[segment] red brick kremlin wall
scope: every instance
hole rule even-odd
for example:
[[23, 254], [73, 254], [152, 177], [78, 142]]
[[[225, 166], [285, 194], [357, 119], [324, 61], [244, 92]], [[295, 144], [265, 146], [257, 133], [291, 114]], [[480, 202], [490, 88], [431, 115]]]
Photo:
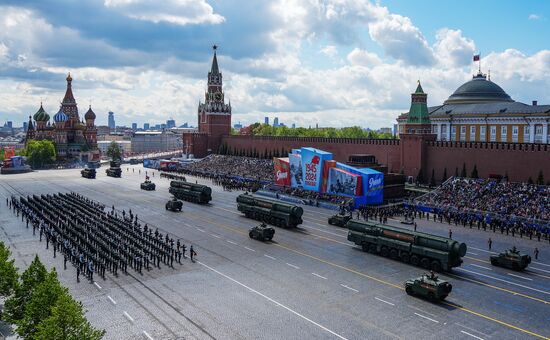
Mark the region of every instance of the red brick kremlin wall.
[[387, 165], [390, 172], [399, 172], [403, 170], [407, 176], [416, 177], [421, 167], [427, 182], [434, 168], [436, 182], [441, 182], [446, 167], [448, 176], [454, 175], [457, 167], [459, 175], [465, 162], [468, 176], [472, 173], [473, 166], [477, 166], [479, 177], [486, 178], [491, 174], [502, 175], [507, 173], [511, 181], [527, 181], [529, 177], [536, 181], [539, 171], [543, 171], [545, 182], [550, 180], [550, 145], [528, 144], [464, 142], [439, 142], [431, 140], [432, 136], [420, 136], [408, 135], [399, 140], [385, 140], [307, 137], [247, 136], [221, 136], [221, 143], [226, 144], [233, 149], [256, 149], [259, 153], [284, 149], [300, 148], [306, 146], [321, 149], [332, 153], [337, 161], [346, 162], [351, 154], [373, 154], [379, 163]]

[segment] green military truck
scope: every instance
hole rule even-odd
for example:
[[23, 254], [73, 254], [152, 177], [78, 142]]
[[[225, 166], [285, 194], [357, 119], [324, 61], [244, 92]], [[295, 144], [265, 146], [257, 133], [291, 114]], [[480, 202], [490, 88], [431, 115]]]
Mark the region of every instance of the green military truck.
[[491, 255], [490, 260], [491, 264], [495, 266], [499, 266], [507, 268], [518, 271], [521, 271], [527, 268], [527, 267], [531, 262], [531, 257], [526, 254], [521, 254], [514, 245], [513, 248], [500, 253], [496, 255]]
[[211, 193], [212, 193], [211, 188], [205, 185], [197, 184], [190, 183], [185, 181], [171, 181], [170, 184], [169, 193], [178, 199], [201, 204], [205, 204], [209, 203], [212, 199]]
[[450, 270], [454, 267], [459, 267], [463, 261], [461, 258], [466, 255], [467, 248], [466, 244], [458, 242], [449, 238], [413, 231], [407, 229], [375, 223], [367, 221], [351, 220], [345, 225], [349, 230], [347, 239], [362, 247], [364, 251], [399, 260], [403, 262], [433, 270], [433, 271]]
[[250, 195], [246, 193], [240, 195], [236, 198], [238, 210], [246, 215], [246, 217], [268, 223], [277, 226], [287, 228], [293, 228], [302, 223], [303, 208], [295, 205], [284, 203], [266, 198]]
[[115, 177], [117, 178], [121, 177], [122, 169], [121, 171], [120, 165], [121, 165], [120, 161], [110, 161], [110, 168], [106, 169], [106, 172], [107, 176], [111, 177]]
[[165, 206], [166, 210], [169, 210], [174, 212], [178, 211], [181, 212], [182, 210], [183, 205], [182, 201], [177, 200], [175, 197], [173, 199], [168, 201]]
[[351, 215], [340, 214], [336, 214], [328, 218], [328, 222], [330, 225], [334, 225], [340, 227], [345, 227], [346, 223], [353, 218], [352, 217]]
[[85, 178], [94, 179], [96, 178], [96, 170], [92, 168], [86, 168], [82, 170], [81, 171], [81, 176]]
[[275, 230], [271, 227], [268, 226], [264, 223], [260, 224], [260, 225], [252, 227], [249, 231], [249, 237], [255, 239], [262, 241], [271, 241], [275, 233]]
[[447, 281], [440, 279], [432, 273], [430, 275], [424, 274], [420, 277], [413, 279], [408, 280], [404, 283], [406, 294], [411, 295], [418, 296], [427, 298], [433, 301], [440, 300], [444, 300], [449, 294], [452, 290], [452, 285]]
[[149, 191], [153, 191], [157, 188], [156, 187], [155, 183], [151, 182], [150, 180], [146, 180], [146, 181], [140, 184], [140, 188], [143, 190]]

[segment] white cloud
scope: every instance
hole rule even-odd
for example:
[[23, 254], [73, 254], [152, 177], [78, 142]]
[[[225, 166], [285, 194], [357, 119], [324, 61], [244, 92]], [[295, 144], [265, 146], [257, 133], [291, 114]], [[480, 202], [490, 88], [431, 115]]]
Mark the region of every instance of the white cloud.
[[378, 55], [356, 47], [347, 55], [347, 59], [352, 65], [357, 66], [372, 67], [378, 65], [382, 63], [382, 61]]
[[166, 22], [179, 25], [198, 24], [204, 23], [217, 24], [224, 22], [224, 17], [215, 13], [212, 7], [204, 0], [165, 0], [161, 1], [151, 0], [104, 0], [105, 7], [115, 10], [129, 17], [141, 20], [150, 21], [155, 23]]
[[388, 56], [405, 62], [411, 65], [430, 65], [434, 63], [433, 52], [420, 30], [414, 26], [409, 18], [400, 15], [387, 13], [381, 19], [369, 24], [369, 32], [371, 39], [380, 45]]
[[326, 46], [320, 50], [321, 53], [331, 58], [334, 58], [338, 56], [338, 50], [336, 46], [332, 45], [328, 45]]
[[434, 46], [435, 53], [438, 59], [441, 64], [453, 67], [465, 66], [471, 63], [473, 55], [476, 49], [474, 41], [470, 39], [463, 37], [461, 30], [455, 30], [444, 28], [438, 31], [436, 35], [436, 42]]
[[528, 17], [529, 20], [540, 20], [542, 17], [540, 15], [534, 14], [530, 14]]

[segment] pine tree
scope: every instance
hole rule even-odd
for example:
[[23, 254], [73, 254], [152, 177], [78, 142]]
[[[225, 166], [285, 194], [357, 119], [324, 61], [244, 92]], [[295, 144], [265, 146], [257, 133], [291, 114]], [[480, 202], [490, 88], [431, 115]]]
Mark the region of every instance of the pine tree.
[[21, 276], [21, 282], [17, 284], [14, 294], [6, 300], [4, 308], [4, 319], [9, 322], [15, 324], [23, 319], [25, 308], [30, 299], [32, 294], [38, 285], [44, 281], [48, 271], [46, 269], [37, 256], [35, 257], [30, 265]]
[[435, 173], [435, 169], [432, 169], [432, 172], [430, 180], [430, 187], [434, 187], [436, 186]]
[[477, 165], [476, 166], [475, 164], [470, 177], [475, 179], [479, 178], [478, 174]]
[[19, 336], [25, 339], [34, 339], [34, 336], [38, 329], [39, 324], [50, 316], [52, 307], [57, 301], [57, 300], [67, 289], [62, 287], [58, 280], [55, 268], [47, 274], [45, 278], [34, 290], [28, 302], [25, 307], [23, 319], [19, 320], [16, 324], [17, 326], [16, 331]]
[[542, 170], [540, 170], [538, 175], [537, 182], [538, 185], [544, 185], [544, 178]]
[[14, 293], [18, 283], [18, 274], [17, 269], [14, 263], [16, 261], [12, 258], [10, 261], [11, 253], [8, 247], [6, 247], [4, 243], [0, 241], [0, 296], [7, 297]]
[[463, 167], [461, 172], [461, 176], [462, 178], [466, 178], [467, 176], [466, 166], [464, 162], [463, 165]]
[[447, 179], [447, 170], [445, 166], [443, 176], [442, 183], [446, 181]]
[[263, 158], [266, 159], [268, 159], [268, 150], [266, 146], [265, 151], [263, 155]]
[[456, 167], [455, 170], [455, 177], [458, 177], [459, 173], [458, 171], [458, 167]]
[[528, 178], [528, 184], [532, 184], [530, 185], [534, 184], [534, 182], [531, 176]]
[[37, 340], [66, 339], [98, 340], [102, 338], [105, 333], [105, 330], [98, 330], [92, 327], [90, 323], [86, 320], [83, 309], [82, 303], [75, 301], [65, 289], [51, 309], [51, 315], [39, 324], [37, 332], [34, 338]]

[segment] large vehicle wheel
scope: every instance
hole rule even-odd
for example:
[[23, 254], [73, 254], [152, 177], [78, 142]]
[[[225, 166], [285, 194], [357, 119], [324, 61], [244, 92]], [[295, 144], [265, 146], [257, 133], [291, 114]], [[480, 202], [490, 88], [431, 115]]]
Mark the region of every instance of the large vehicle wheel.
[[433, 292], [428, 292], [427, 296], [430, 301], [435, 301], [435, 296]]
[[418, 266], [420, 261], [419, 257], [416, 255], [412, 255], [410, 259], [410, 263], [415, 266]]
[[393, 259], [397, 259], [398, 257], [398, 251], [395, 249], [390, 249], [389, 254], [389, 256]]
[[496, 266], [497, 266], [497, 261], [492, 258], [490, 259], [491, 265]]
[[251, 232], [249, 232], [249, 237], [252, 238], [253, 238], [253, 233]]
[[409, 263], [410, 259], [409, 254], [407, 253], [402, 253], [401, 256], [401, 261], [405, 263]]
[[165, 208], [167, 211], [168, 209], [168, 205], [166, 203]]
[[440, 262], [436, 260], [435, 260], [431, 262], [430, 267], [432, 271], [436, 272], [440, 272], [442, 268]]
[[405, 289], [406, 293], [409, 295], [413, 295], [413, 291], [411, 287], [407, 286]]
[[328, 222], [330, 225], [334, 225], [334, 221], [333, 218], [329, 218], [328, 221]]
[[430, 261], [426, 258], [422, 258], [420, 261], [420, 263], [423, 268], [428, 269], [430, 265]]
[[371, 244], [369, 247], [369, 252], [373, 254], [376, 254], [377, 252], [377, 246], [375, 244]]
[[181, 212], [182, 210], [181, 206], [179, 209], [178, 207], [178, 211]]
[[389, 254], [388, 248], [384, 246], [383, 246], [380, 251], [380, 254], [385, 257], [387, 257]]
[[369, 248], [369, 244], [367, 243], [363, 243], [362, 245], [362, 249], [364, 252], [368, 252]]

